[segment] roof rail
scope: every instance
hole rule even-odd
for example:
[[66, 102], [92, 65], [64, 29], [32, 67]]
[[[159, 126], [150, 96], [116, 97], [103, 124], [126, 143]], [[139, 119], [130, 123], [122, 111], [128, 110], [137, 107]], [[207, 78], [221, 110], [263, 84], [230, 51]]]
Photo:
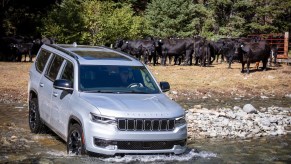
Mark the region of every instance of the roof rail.
[[46, 44], [46, 45], [56, 49], [67, 54], [77, 60], [78, 60], [78, 57], [73, 53], [65, 49], [54, 44]]

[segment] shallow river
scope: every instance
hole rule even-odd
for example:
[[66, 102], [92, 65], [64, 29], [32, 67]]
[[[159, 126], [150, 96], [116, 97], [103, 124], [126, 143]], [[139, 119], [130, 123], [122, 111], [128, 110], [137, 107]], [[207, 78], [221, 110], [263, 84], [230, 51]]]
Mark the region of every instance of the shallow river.
[[[45, 134], [40, 134], [36, 135], [31, 133], [28, 126], [28, 113], [27, 106], [20, 104], [0, 104], [0, 163], [11, 162], [16, 163], [20, 162], [27, 163], [108, 163], [159, 163], [291, 163], [291, 134], [283, 136], [267, 137], [243, 140], [239, 139], [201, 139], [188, 143], [188, 151], [182, 155], [130, 155], [111, 157], [93, 157], [81, 156], [83, 157], [69, 156], [66, 153], [66, 147], [64, 142], [52, 132], [48, 132]], [[241, 106], [247, 103], [250, 103], [257, 108], [273, 106], [286, 107], [291, 107], [291, 98], [271, 99], [264, 99], [258, 98], [256, 99], [224, 100], [213, 100], [209, 99], [178, 102], [186, 108], [189, 108], [196, 104], [200, 104], [204, 107], [209, 108]]]

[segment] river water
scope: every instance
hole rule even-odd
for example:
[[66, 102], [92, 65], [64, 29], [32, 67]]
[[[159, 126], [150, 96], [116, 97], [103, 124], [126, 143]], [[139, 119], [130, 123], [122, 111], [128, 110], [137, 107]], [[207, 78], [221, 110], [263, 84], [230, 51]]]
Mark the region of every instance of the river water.
[[[92, 157], [84, 156], [80, 157], [74, 156], [68, 156], [66, 152], [66, 145], [60, 138], [50, 131], [44, 134], [32, 134], [29, 129], [28, 124], [28, 112], [26, 104], [0, 104], [0, 163], [20, 163], [71, 163], [69, 164], [78, 163], [158, 163], [156, 164], [165, 163], [291, 163], [291, 133], [284, 136], [263, 137], [254, 139], [201, 139], [192, 141], [188, 143], [188, 151], [182, 155], [130, 155], [110, 157]], [[194, 105], [199, 104], [206, 108], [212, 108], [242, 106], [247, 103], [250, 103], [257, 108], [270, 107], [268, 106], [291, 107], [291, 98], [272, 98], [264, 99], [260, 98], [246, 99], [241, 99], [225, 100], [209, 99], [185, 101], [178, 102], [186, 108], [190, 108]]]

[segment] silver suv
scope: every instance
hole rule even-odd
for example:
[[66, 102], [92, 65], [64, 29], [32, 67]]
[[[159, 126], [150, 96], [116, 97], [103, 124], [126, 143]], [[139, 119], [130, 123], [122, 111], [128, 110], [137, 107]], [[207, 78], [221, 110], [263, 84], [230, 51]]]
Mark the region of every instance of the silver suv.
[[186, 150], [187, 128], [185, 120], [185, 111], [176, 103], [168, 98], [163, 92], [170, 90], [169, 82], [160, 82], [159, 85], [145, 65], [129, 55], [105, 47], [70, 45], [60, 45], [43, 45], [39, 51], [36, 60], [31, 66], [28, 86], [29, 104], [29, 125], [32, 133], [41, 133], [47, 126], [61, 137], [67, 144], [67, 153], [79, 155], [79, 154], [94, 153], [107, 155], [126, 154], [168, 153], [181, 154]]

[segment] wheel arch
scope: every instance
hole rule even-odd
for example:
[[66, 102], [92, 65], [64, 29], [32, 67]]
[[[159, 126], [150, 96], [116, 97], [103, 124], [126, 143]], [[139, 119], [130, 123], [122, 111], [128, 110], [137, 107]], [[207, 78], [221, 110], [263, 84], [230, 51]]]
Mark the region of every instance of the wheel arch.
[[[70, 125], [71, 126], [75, 124], [79, 124], [82, 128], [83, 130], [84, 128], [80, 119], [77, 117], [73, 115], [69, 117], [69, 119], [67, 127], [67, 137], [70, 129]], [[83, 132], [84, 134], [84, 129]]]
[[31, 100], [33, 98], [37, 98], [38, 96], [37, 92], [35, 91], [37, 90], [31, 89], [29, 92], [29, 100]]

